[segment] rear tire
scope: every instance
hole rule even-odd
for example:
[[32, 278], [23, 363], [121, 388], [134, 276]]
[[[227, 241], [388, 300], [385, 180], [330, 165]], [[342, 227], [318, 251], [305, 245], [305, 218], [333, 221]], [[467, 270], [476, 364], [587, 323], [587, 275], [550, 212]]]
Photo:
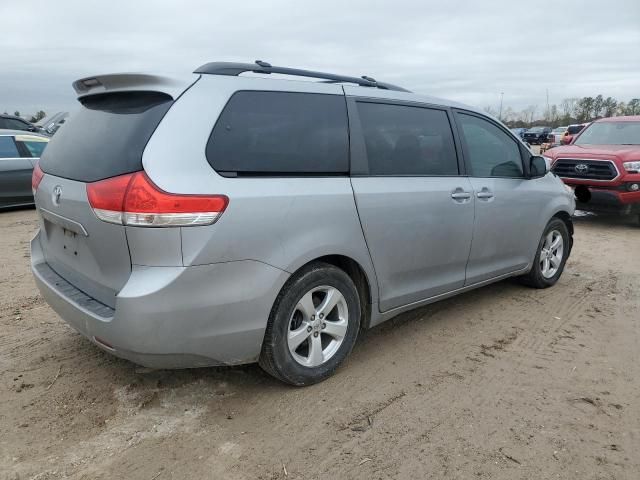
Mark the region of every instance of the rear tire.
[[298, 386], [312, 385], [330, 377], [350, 353], [355, 343], [360, 325], [361, 310], [357, 289], [351, 278], [342, 270], [332, 265], [318, 262], [308, 265], [291, 277], [284, 286], [276, 299], [269, 318], [259, 362], [260, 366], [268, 373], [286, 383]]
[[519, 278], [524, 285], [540, 289], [552, 287], [558, 280], [562, 274], [572, 246], [572, 240], [565, 222], [558, 218], [552, 218], [546, 227], [538, 245], [535, 255], [533, 265], [529, 273]]

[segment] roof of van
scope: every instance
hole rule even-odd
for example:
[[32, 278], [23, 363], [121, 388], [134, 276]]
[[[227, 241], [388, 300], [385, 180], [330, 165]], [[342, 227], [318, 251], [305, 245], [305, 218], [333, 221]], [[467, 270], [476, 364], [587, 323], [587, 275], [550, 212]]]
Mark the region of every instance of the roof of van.
[[398, 86], [376, 80], [368, 76], [357, 77], [284, 67], [276, 67], [258, 60], [255, 64], [227, 62], [211, 62], [198, 67], [192, 74], [179, 76], [142, 73], [116, 73], [92, 76], [77, 80], [72, 84], [80, 99], [85, 96], [108, 92], [139, 90], [151, 90], [164, 92], [176, 98], [203, 75], [238, 76], [275, 80], [333, 84], [341, 85], [347, 95], [423, 103], [446, 107], [458, 108], [482, 114], [497, 120], [496, 118], [475, 107], [443, 98], [417, 94]]

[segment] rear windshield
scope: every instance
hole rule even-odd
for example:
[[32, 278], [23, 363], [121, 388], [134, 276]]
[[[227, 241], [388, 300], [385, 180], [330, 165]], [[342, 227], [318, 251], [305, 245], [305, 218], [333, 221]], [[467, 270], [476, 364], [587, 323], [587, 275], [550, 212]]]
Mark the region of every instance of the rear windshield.
[[172, 103], [171, 96], [162, 93], [141, 91], [143, 92], [121, 92], [94, 95], [81, 99], [82, 107], [70, 117], [63, 127], [55, 135], [43, 153], [40, 163], [42, 169], [45, 173], [78, 181], [90, 182], [136, 171], [142, 169], [142, 153], [153, 132]]

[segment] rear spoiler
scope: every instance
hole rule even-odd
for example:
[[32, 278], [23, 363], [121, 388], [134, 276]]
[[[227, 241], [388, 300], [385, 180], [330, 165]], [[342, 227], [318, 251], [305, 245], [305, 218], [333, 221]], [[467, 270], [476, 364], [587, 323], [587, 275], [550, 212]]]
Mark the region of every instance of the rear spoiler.
[[169, 77], [156, 75], [136, 73], [121, 73], [119, 74], [110, 74], [87, 77], [74, 81], [72, 85], [79, 98], [100, 93], [124, 91], [157, 91], [170, 95], [174, 100], [198, 79], [200, 75], [196, 76], [191, 74], [185, 77]]

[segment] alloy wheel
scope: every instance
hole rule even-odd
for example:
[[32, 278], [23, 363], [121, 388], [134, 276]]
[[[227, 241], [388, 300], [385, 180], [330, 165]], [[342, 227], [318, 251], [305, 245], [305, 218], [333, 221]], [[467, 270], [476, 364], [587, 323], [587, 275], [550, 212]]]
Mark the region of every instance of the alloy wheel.
[[560, 232], [556, 230], [551, 230], [546, 236], [539, 256], [540, 270], [544, 278], [552, 278], [558, 271], [562, 263], [564, 250], [564, 241]]
[[289, 351], [296, 362], [307, 367], [316, 367], [328, 361], [339, 349], [347, 333], [348, 325], [348, 309], [346, 299], [337, 288], [329, 286], [319, 286], [310, 290], [302, 296], [296, 305], [290, 318], [287, 339]]

